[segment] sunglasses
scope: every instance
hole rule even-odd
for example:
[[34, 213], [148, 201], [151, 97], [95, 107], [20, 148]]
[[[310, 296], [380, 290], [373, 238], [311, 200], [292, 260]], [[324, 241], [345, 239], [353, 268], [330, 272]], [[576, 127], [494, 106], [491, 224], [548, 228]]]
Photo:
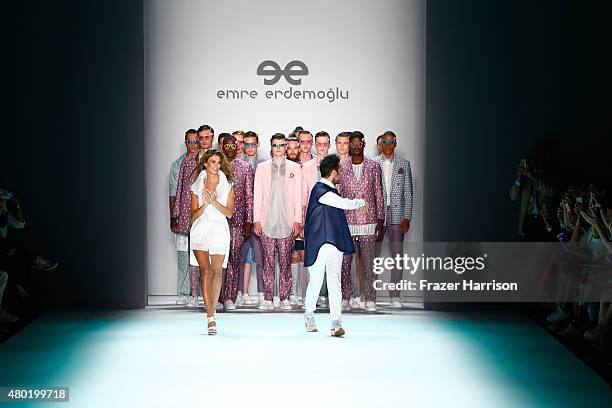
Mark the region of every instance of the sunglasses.
[[283, 143], [279, 144], [271, 144], [272, 148], [284, 148], [286, 145], [286, 143]]
[[244, 143], [244, 148], [247, 149], [251, 148], [255, 148], [257, 147], [257, 143]]
[[236, 150], [237, 146], [235, 143], [233, 144], [223, 144], [223, 148], [225, 149], [232, 150]]
[[386, 145], [395, 145], [397, 144], [396, 140], [381, 140], [381, 144]]
[[190, 145], [195, 145], [199, 144], [199, 141], [197, 140], [187, 140], [186, 139], [185, 144]]
[[354, 148], [364, 147], [365, 145], [365, 143], [363, 142], [354, 142], [350, 143], [350, 146]]

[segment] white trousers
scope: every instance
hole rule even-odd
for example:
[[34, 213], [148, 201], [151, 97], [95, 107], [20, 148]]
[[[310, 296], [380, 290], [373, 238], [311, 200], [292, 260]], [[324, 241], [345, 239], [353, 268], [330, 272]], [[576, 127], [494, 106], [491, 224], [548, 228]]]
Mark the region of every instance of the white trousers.
[[342, 301], [340, 276], [342, 267], [343, 253], [331, 244], [325, 243], [319, 250], [317, 258], [314, 264], [308, 267], [309, 277], [309, 281], [306, 293], [305, 304], [305, 310], [307, 314], [314, 313], [316, 308], [316, 304], [322, 285], [325, 272], [327, 273], [327, 283], [329, 299], [330, 315], [332, 321], [340, 321], [341, 317], [341, 301]]

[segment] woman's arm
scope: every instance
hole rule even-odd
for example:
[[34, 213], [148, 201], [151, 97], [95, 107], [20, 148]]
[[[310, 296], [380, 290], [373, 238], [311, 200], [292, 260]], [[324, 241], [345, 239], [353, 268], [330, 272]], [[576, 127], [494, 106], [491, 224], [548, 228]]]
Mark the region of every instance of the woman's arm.
[[227, 205], [228, 206], [224, 206], [217, 201], [216, 196], [211, 194], [212, 199], [209, 202], [216, 208], [224, 215], [228, 218], [232, 217], [234, 209], [234, 187], [232, 186], [228, 194]]
[[203, 207], [199, 207], [199, 198], [197, 194], [193, 193], [192, 192], [191, 201], [191, 214], [192, 222], [194, 221], [201, 216], [205, 209], [207, 205], [206, 201], [204, 201]]

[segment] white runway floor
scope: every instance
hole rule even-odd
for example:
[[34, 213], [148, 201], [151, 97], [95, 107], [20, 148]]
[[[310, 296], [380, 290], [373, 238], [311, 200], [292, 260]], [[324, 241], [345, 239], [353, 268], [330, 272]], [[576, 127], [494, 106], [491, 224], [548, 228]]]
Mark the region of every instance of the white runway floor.
[[103, 312], [97, 311], [57, 311], [47, 313], [0, 347], [0, 386], [70, 386], [70, 403], [19, 403], [12, 406], [107, 408], [124, 407], [350, 407], [557, 407], [561, 406], [594, 407], [609, 406], [612, 396], [605, 382], [528, 318], [518, 315], [431, 312], [415, 310], [392, 314], [344, 314], [343, 319], [348, 334], [342, 339], [329, 337], [328, 314], [317, 314], [318, 333], [305, 333], [301, 313], [218, 313], [218, 336], [206, 336], [204, 315], [199, 311], [160, 307], [134, 311]]

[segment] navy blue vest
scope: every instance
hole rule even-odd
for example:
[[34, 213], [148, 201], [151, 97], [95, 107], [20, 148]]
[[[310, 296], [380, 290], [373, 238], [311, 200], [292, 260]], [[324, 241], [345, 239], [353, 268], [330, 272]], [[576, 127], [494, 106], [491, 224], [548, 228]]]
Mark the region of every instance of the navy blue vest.
[[320, 248], [323, 244], [328, 243], [334, 245], [337, 249], [345, 254], [351, 254], [355, 252], [354, 245], [349, 230], [344, 210], [319, 203], [319, 198], [329, 191], [338, 194], [337, 190], [321, 182], [317, 182], [314, 186], [311, 192], [306, 215], [304, 229], [304, 235], [305, 253], [304, 266], [312, 266], [315, 262]]

